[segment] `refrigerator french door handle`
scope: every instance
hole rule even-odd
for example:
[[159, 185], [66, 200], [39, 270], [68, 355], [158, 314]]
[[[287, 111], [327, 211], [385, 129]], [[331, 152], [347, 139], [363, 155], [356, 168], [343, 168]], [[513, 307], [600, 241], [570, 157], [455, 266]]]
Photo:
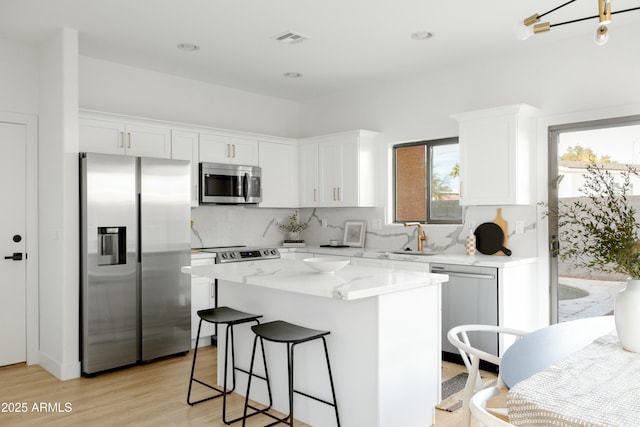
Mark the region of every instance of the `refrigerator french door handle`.
[[137, 205], [136, 209], [137, 215], [136, 222], [137, 220], [137, 240], [136, 244], [137, 252], [136, 256], [138, 264], [142, 263], [142, 231], [141, 233], [142, 227], [142, 195], [139, 191], [136, 196]]

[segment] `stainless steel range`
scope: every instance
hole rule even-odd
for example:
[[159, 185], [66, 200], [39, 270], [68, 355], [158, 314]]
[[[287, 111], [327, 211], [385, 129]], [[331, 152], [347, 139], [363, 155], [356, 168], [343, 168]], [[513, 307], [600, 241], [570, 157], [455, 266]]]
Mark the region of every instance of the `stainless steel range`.
[[237, 247], [228, 247], [206, 248], [200, 249], [200, 252], [214, 253], [216, 255], [215, 262], [217, 264], [224, 263], [273, 259], [280, 258], [280, 254], [277, 248], [270, 247], [262, 248], [248, 248], [241, 246]]
[[[267, 260], [280, 258], [280, 254], [278, 249], [273, 247], [255, 248], [248, 248], [244, 246], [227, 246], [225, 247], [212, 247], [199, 249], [200, 252], [210, 253], [215, 254], [215, 264], [231, 263], [235, 262]], [[218, 293], [218, 280], [215, 278], [214, 287], [215, 307], [218, 307], [219, 298]], [[218, 330], [216, 324], [215, 329], [215, 334], [211, 337], [212, 345], [217, 345], [217, 334]]]

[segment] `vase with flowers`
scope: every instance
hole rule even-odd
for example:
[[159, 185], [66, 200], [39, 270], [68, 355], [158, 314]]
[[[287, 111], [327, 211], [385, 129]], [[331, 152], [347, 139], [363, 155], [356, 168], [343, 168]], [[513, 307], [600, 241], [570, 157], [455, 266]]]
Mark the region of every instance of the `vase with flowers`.
[[295, 241], [300, 240], [300, 232], [301, 232], [308, 228], [308, 224], [298, 221], [298, 214], [299, 213], [295, 212], [288, 217], [286, 223], [279, 224], [279, 229], [288, 233], [288, 240], [292, 240]]
[[605, 168], [602, 164], [590, 163], [586, 169], [584, 184], [580, 188], [580, 192], [585, 196], [567, 203], [559, 202], [557, 207], [549, 210], [549, 214], [557, 213], [559, 240], [562, 244], [559, 251], [560, 259], [568, 262], [575, 267], [608, 274], [619, 274], [627, 278], [626, 287], [616, 297], [614, 313], [617, 332], [621, 343], [625, 349], [640, 353], [640, 273], [640, 223], [637, 218], [637, 211], [632, 204], [633, 199], [632, 192], [634, 179], [640, 178], [638, 171], [630, 166], [613, 174], [614, 168]]

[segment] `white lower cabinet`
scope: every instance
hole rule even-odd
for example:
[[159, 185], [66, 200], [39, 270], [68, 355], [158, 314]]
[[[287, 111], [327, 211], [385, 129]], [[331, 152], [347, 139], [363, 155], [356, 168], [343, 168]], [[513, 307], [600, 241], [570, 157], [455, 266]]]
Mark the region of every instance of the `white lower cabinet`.
[[[200, 318], [197, 314], [197, 311], [215, 307], [215, 289], [214, 281], [208, 277], [202, 277], [192, 276], [191, 281], [191, 325], [192, 347], [194, 347], [197, 335]], [[200, 337], [199, 346], [207, 345], [211, 344], [209, 337], [215, 335], [215, 325], [208, 322], [203, 322]], [[202, 257], [196, 255], [192, 257], [191, 266], [213, 264], [214, 262], [214, 257]]]
[[[192, 336], [192, 340], [196, 340], [200, 318], [197, 314], [197, 311], [214, 307], [215, 300], [212, 296], [212, 290], [213, 284], [209, 278], [197, 277], [191, 279], [191, 286], [192, 292], [191, 296], [192, 310], [192, 320], [191, 324]], [[214, 325], [208, 322], [203, 322], [200, 337], [200, 346], [210, 344], [210, 341], [202, 338], [210, 337], [215, 334], [215, 330]]]

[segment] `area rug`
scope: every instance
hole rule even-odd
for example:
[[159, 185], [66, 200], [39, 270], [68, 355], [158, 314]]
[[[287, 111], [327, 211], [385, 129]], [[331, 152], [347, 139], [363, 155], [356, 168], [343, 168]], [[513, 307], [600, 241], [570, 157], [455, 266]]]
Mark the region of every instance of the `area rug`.
[[[442, 400], [435, 408], [450, 412], [453, 412], [462, 407], [462, 404], [464, 389], [468, 375], [467, 373], [462, 373], [442, 382], [441, 387], [442, 387], [441, 392]], [[494, 376], [481, 374], [481, 378], [483, 382], [483, 387], [488, 386], [492, 381], [496, 381]]]
[[442, 391], [441, 390], [442, 401], [435, 407], [438, 409], [453, 412], [462, 407], [463, 392], [468, 375], [467, 373], [461, 373], [441, 383]]

